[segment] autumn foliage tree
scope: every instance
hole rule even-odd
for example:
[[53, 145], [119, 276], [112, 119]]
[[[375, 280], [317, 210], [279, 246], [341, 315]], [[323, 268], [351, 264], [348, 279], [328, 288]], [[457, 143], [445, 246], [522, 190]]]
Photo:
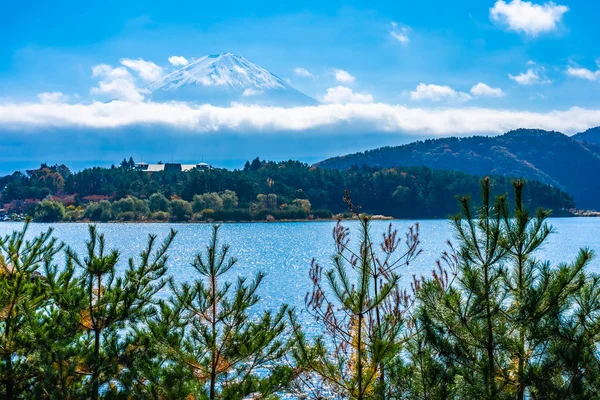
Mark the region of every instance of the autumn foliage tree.
[[404, 240], [390, 226], [378, 248], [371, 239], [371, 218], [358, 213], [347, 195], [346, 201], [359, 217], [359, 245], [354, 249], [350, 244], [350, 230], [339, 222], [333, 232], [336, 251], [332, 258], [332, 266], [327, 270], [314, 260], [310, 272], [312, 287], [306, 298], [307, 310], [323, 328], [325, 334], [311, 341], [306, 338], [296, 318], [291, 314], [294, 343], [292, 354], [295, 362], [304, 373], [299, 376], [298, 391], [311, 393], [315, 398], [321, 398], [327, 393], [332, 393], [338, 398], [347, 398], [359, 400], [383, 398], [395, 391], [386, 374], [391, 367], [400, 358], [407, 330], [405, 313], [411, 307], [412, 299], [399, 285], [398, 269], [410, 263], [419, 253], [419, 235], [418, 226], [410, 228]]

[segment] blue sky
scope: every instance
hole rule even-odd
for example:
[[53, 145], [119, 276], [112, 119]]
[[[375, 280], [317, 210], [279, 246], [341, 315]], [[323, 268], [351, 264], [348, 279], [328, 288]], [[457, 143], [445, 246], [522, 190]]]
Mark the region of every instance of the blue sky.
[[[508, 29], [506, 24], [492, 21], [490, 10], [495, 1], [347, 2], [314, 2], [232, 1], [225, 6], [215, 2], [181, 1], [176, 3], [143, 1], [61, 2], [37, 1], [34, 6], [25, 8], [12, 1], [5, 8], [0, 26], [3, 44], [0, 48], [0, 79], [3, 96], [20, 100], [35, 97], [36, 93], [58, 91], [87, 98], [93, 84], [90, 71], [93, 66], [102, 63], [115, 64], [122, 58], [141, 58], [169, 67], [168, 57], [178, 54], [188, 58], [228, 51], [240, 54], [280, 76], [289, 78], [295, 87], [314, 97], [321, 95], [336, 82], [331, 70], [344, 69], [357, 78], [353, 90], [371, 93], [376, 100], [394, 103], [406, 103], [419, 83], [449, 86], [455, 90], [467, 92], [480, 81], [507, 93], [502, 99], [479, 99], [477, 104], [525, 107], [538, 110], [600, 104], [598, 90], [587, 81], [569, 76], [566, 72], [570, 65], [597, 71], [596, 59], [600, 58], [600, 27], [595, 18], [600, 14], [600, 3], [587, 1], [566, 1], [555, 4], [568, 7], [554, 28], [534, 34]], [[551, 84], [520, 85], [509, 77], [528, 72], [530, 60], [536, 63], [536, 70], [542, 70]], [[392, 22], [407, 29], [408, 42], [402, 43], [392, 36]], [[314, 75], [311, 80], [294, 75], [294, 68], [303, 68]]]
[[[27, 8], [15, 2], [4, 3], [0, 23], [0, 126], [7, 126], [11, 135], [53, 128], [57, 135], [68, 135], [69, 129], [114, 130], [122, 133], [124, 109], [110, 115], [111, 121], [99, 124], [96, 117], [110, 111], [81, 109], [104, 99], [98, 95], [99, 78], [92, 76], [93, 67], [104, 64], [117, 68], [124, 59], [151, 61], [164, 73], [176, 69], [168, 61], [173, 55], [188, 59], [228, 51], [239, 54], [283, 78], [305, 94], [333, 104], [317, 110], [295, 111], [291, 119], [311, 122], [289, 127], [270, 115], [268, 125], [230, 110], [211, 110], [210, 116], [220, 122], [206, 129], [213, 135], [223, 130], [222, 138], [240, 134], [239, 126], [227, 121], [244, 118], [244, 131], [250, 131], [257, 139], [272, 140], [272, 131], [291, 131], [290, 137], [320, 129], [333, 132], [332, 114], [348, 116], [343, 127], [359, 133], [384, 132], [386, 145], [392, 134], [430, 136], [452, 134], [499, 133], [519, 125], [572, 132], [600, 123], [600, 23], [600, 2], [579, 0], [531, 1], [508, 0], [389, 2], [305, 1], [301, 2], [257, 1], [204, 2], [200, 1], [157, 2], [143, 1], [70, 2], [32, 1]], [[129, 70], [133, 87], [141, 87], [139, 71]], [[141, 118], [124, 123], [128, 126], [155, 123]], [[370, 103], [364, 108], [339, 105], [354, 103]], [[80, 120], [89, 111], [96, 120]], [[162, 109], [151, 111], [156, 115], [169, 112]], [[371, 145], [372, 140], [361, 138], [360, 143]], [[319, 122], [322, 115], [327, 114], [326, 123]], [[296, 157], [294, 151], [280, 157]], [[136, 108], [134, 114], [148, 111]], [[313, 159], [325, 154], [315, 153]]]

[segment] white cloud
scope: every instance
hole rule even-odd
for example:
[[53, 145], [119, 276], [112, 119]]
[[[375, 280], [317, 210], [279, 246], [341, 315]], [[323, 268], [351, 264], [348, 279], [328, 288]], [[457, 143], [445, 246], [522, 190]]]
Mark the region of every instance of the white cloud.
[[410, 92], [410, 96], [412, 100], [430, 100], [434, 101], [449, 100], [453, 100], [466, 101], [471, 99], [471, 97], [468, 93], [462, 92], [458, 92], [450, 87], [448, 86], [443, 86], [432, 84], [419, 83], [414, 91]]
[[298, 67], [293, 70], [293, 71], [295, 75], [299, 77], [308, 78], [313, 77], [313, 76], [307, 69], [299, 67]]
[[482, 96], [497, 97], [501, 97], [506, 94], [499, 88], [494, 88], [484, 83], [480, 82], [471, 88], [470, 93], [474, 96]]
[[410, 92], [411, 99], [416, 101], [425, 100], [429, 100], [438, 102], [443, 100], [460, 101], [462, 102], [471, 100], [473, 96], [478, 97], [488, 96], [489, 97], [500, 97], [504, 96], [504, 92], [499, 88], [494, 88], [484, 83], [480, 82], [470, 89], [470, 94], [462, 91], [458, 91], [449, 86], [445, 86], [432, 84], [419, 83], [414, 91]]
[[145, 89], [137, 88], [133, 77], [126, 68], [120, 67], [114, 68], [105, 64], [100, 64], [92, 68], [92, 77], [99, 79], [98, 85], [89, 90], [94, 95], [99, 95], [107, 97], [111, 100], [124, 100], [132, 102], [140, 102], [144, 100], [144, 94], [149, 92]]
[[102, 78], [106, 77], [114, 79], [129, 78], [132, 76], [125, 68], [120, 67], [114, 68], [109, 65], [105, 64], [100, 64], [92, 67], [92, 77], [102, 77]]
[[551, 1], [543, 4], [535, 4], [529, 1], [513, 0], [508, 3], [502, 0], [498, 0], [490, 10], [490, 17], [492, 21], [504, 26], [510, 31], [521, 32], [529, 36], [534, 37], [540, 34], [550, 32], [556, 29], [561, 21], [565, 13], [569, 11], [568, 7], [556, 4]]
[[221, 107], [180, 103], [128, 102], [115, 101], [107, 103], [97, 102], [90, 104], [42, 104], [38, 103], [0, 104], [0, 124], [7, 129], [39, 128], [52, 127], [62, 128], [77, 127], [81, 129], [106, 129], [142, 125], [152, 125], [184, 130], [190, 134], [222, 131], [279, 133], [287, 131], [297, 132], [319, 129], [342, 129], [346, 132], [362, 133], [366, 131], [377, 132], [450, 135], [455, 134], [465, 135], [478, 133], [499, 134], [515, 128], [537, 128], [572, 133], [578, 132], [600, 124], [600, 110], [574, 107], [564, 111], [535, 112], [469, 107], [427, 109], [377, 103], [367, 104], [333, 104], [290, 108], [251, 106]]
[[400, 26], [395, 22], [391, 22], [390, 36], [395, 39], [399, 42], [403, 44], [407, 44], [410, 40], [408, 35], [410, 30], [407, 26]]
[[184, 66], [188, 64], [189, 62], [185, 57], [181, 56], [172, 56], [168, 58], [169, 63], [173, 65], [174, 66]]
[[326, 103], [341, 104], [357, 104], [372, 103], [374, 99], [372, 95], [368, 93], [354, 93], [352, 89], [347, 87], [341, 86], [336, 87], [327, 89], [327, 93], [323, 96], [322, 101]]
[[112, 81], [102, 81], [98, 83], [98, 86], [91, 89], [91, 93], [97, 95], [108, 95], [115, 99], [136, 102], [144, 101], [143, 91], [136, 87], [132, 82], [125, 80], [114, 80]]
[[250, 88], [248, 88], [244, 90], [243, 95], [244, 97], [248, 97], [258, 95], [263, 93], [262, 91]]
[[141, 78], [146, 81], [152, 82], [158, 79], [162, 76], [163, 69], [159, 66], [154, 63], [155, 62], [146, 61], [140, 58], [136, 60], [130, 59], [123, 59], [119, 62], [126, 67], [138, 73]]
[[42, 104], [49, 104], [64, 103], [68, 101], [69, 100], [69, 96], [64, 94], [61, 92], [42, 92], [37, 95], [37, 97]]
[[509, 74], [509, 78], [514, 81], [521, 85], [526, 85], [543, 84], [552, 83], [544, 74], [543, 69], [539, 69], [529, 68], [527, 72], [516, 75]]
[[348, 72], [344, 70], [340, 69], [334, 69], [334, 71], [335, 77], [338, 82], [347, 84], [355, 82], [356, 78]]
[[571, 76], [592, 81], [600, 81], [600, 69], [595, 72], [585, 68], [578, 68], [569, 66], [567, 70], [567, 74]]

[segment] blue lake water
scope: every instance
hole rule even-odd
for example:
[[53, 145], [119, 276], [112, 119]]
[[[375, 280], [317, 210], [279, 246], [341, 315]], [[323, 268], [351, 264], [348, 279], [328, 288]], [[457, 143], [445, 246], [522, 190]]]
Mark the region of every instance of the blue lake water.
[[[231, 273], [252, 277], [259, 270], [267, 274], [259, 293], [262, 299], [261, 308], [276, 308], [282, 303], [286, 303], [300, 310], [304, 307], [304, 297], [310, 286], [308, 271], [313, 257], [326, 267], [334, 250], [332, 231], [335, 221], [321, 222], [267, 223], [227, 223], [221, 227], [220, 241], [231, 245], [231, 255], [238, 258], [237, 268]], [[204, 250], [210, 239], [212, 226], [208, 224], [131, 224], [109, 223], [98, 225], [99, 232], [105, 233], [107, 245], [121, 252], [121, 266], [125, 267], [128, 258], [137, 256], [144, 249], [148, 234], [155, 234], [164, 239], [171, 228], [179, 232], [170, 250], [169, 273], [179, 282], [193, 279], [195, 271], [190, 265], [196, 253]], [[600, 254], [600, 218], [556, 218], [548, 221], [557, 230], [538, 254], [538, 258], [550, 261], [554, 264], [571, 261], [576, 257], [579, 248], [588, 247]], [[449, 222], [444, 220], [420, 220], [420, 235], [423, 252], [416, 261], [402, 269], [403, 283], [408, 285], [412, 280], [412, 275], [429, 275], [441, 253], [447, 248], [446, 241], [453, 239]], [[55, 237], [83, 253], [88, 228], [86, 224], [73, 223], [47, 224], [32, 223], [28, 234], [32, 236], [53, 227]], [[372, 227], [373, 238], [379, 239], [391, 221], [374, 221]], [[21, 228], [22, 223], [0, 223], [0, 236]], [[391, 223], [403, 234], [415, 221], [398, 220]], [[349, 220], [345, 225], [350, 226], [356, 243], [358, 222]], [[600, 272], [600, 257], [590, 264], [590, 271]], [[301, 319], [310, 331], [312, 321], [303, 315]]]

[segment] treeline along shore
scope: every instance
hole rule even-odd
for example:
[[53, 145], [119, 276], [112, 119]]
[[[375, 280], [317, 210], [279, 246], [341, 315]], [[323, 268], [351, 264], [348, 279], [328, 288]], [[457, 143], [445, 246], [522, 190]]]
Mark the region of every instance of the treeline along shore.
[[[435, 170], [424, 167], [392, 168], [352, 167], [342, 171], [313, 167], [296, 161], [278, 162], [261, 161], [257, 158], [240, 170], [212, 169], [195, 169], [185, 172], [149, 172], [136, 170], [134, 159], [124, 160], [119, 166], [108, 168], [95, 167], [72, 173], [65, 165], [42, 165], [38, 169], [15, 173], [0, 178], [0, 191], [3, 219], [23, 219], [28, 216], [39, 222], [78, 221], [249, 221], [327, 219], [350, 216], [340, 194], [347, 188], [352, 188], [352, 196], [366, 213], [397, 218], [444, 218], [454, 211], [455, 196], [477, 193], [479, 177], [455, 171]], [[552, 186], [530, 180], [523, 195], [523, 202], [532, 209], [540, 207], [552, 210], [555, 216], [566, 215], [576, 206], [570, 195]], [[493, 175], [491, 185], [494, 193], [511, 195], [511, 178]], [[479, 197], [474, 195], [474, 201], [479, 204]]]
[[[477, 206], [467, 197], [459, 197], [459, 213], [450, 220], [454, 228], [453, 244], [438, 259], [430, 276], [415, 277], [408, 288], [400, 285], [400, 272], [418, 257], [423, 257], [418, 223], [402, 233], [391, 226], [378, 240], [370, 235], [371, 218], [361, 212], [346, 192], [345, 205], [361, 221], [352, 232], [340, 222], [334, 227], [332, 252], [306, 266], [306, 279], [310, 284], [303, 309], [292, 309], [283, 303], [276, 309], [257, 308], [263, 273], [248, 277], [238, 274], [243, 266], [230, 256], [230, 246], [219, 241], [219, 225], [215, 225], [208, 245], [190, 261], [194, 271], [183, 284], [171, 278], [170, 247], [177, 234], [173, 231], [165, 237], [149, 236], [146, 249], [126, 263], [117, 250], [107, 249], [104, 236], [91, 224], [84, 252], [80, 253], [53, 238], [52, 229], [26, 240], [29, 223], [0, 240], [0, 397], [4, 399], [206, 399], [290, 398], [335, 399], [596, 399], [600, 390], [600, 276], [587, 270], [595, 254], [583, 248], [571, 263], [556, 264], [538, 258], [538, 251], [552, 232], [546, 209], [531, 213], [524, 205], [524, 182], [516, 180], [511, 201], [506, 196], [492, 197], [491, 179], [482, 179], [480, 201]], [[312, 320], [317, 333], [307, 334], [298, 316]]]

